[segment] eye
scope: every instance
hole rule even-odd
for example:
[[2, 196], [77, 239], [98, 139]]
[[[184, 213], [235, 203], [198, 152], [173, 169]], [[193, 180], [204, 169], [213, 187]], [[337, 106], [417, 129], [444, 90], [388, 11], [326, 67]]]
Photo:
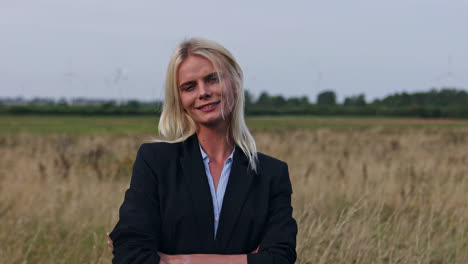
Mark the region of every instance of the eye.
[[196, 85], [191, 84], [187, 84], [189, 85], [185, 85], [180, 88], [182, 90], [180, 91], [186, 92], [190, 92], [190, 91], [194, 90], [195, 86]]
[[208, 80], [209, 83], [218, 83], [219, 81], [219, 79], [217, 75], [211, 75]]

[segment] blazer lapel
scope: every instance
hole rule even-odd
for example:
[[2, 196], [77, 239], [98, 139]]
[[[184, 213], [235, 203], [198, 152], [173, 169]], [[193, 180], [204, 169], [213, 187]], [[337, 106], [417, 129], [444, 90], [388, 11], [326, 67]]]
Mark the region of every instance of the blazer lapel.
[[[183, 171], [183, 175], [189, 179], [187, 182], [189, 183], [188, 189], [190, 190], [191, 200], [196, 218], [197, 233], [199, 232], [200, 243], [203, 244], [207, 243], [212, 248], [214, 241], [214, 220], [212, 200], [208, 182], [203, 162], [199, 148], [196, 134], [194, 134], [184, 142], [184, 154], [181, 159], [181, 166]], [[204, 238], [208, 238], [205, 241]]]
[[237, 221], [249, 192], [254, 173], [248, 166], [248, 160], [240, 148], [236, 146], [232, 167], [223, 201], [221, 212], [219, 225], [217, 230], [216, 245], [215, 245], [218, 250], [223, 250], [228, 246], [230, 239], [233, 234]]

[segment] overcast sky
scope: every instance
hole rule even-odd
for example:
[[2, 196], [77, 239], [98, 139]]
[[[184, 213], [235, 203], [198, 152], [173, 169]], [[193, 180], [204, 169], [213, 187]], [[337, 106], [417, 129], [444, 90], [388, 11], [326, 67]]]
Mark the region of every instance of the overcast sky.
[[362, 93], [371, 99], [402, 91], [421, 91], [446, 85], [468, 89], [468, 0], [407, 0], [381, 1], [375, 0], [331, 1], [230, 1], [80, 0], [0, 0], [0, 97], [79, 97], [124, 99], [133, 98], [147, 100], [161, 99], [166, 67], [172, 50], [184, 37], [199, 36], [218, 41], [234, 54], [244, 71], [246, 88], [256, 95], [263, 91], [288, 97], [307, 95], [314, 102], [318, 91], [330, 89], [335, 91], [341, 100], [346, 96]]

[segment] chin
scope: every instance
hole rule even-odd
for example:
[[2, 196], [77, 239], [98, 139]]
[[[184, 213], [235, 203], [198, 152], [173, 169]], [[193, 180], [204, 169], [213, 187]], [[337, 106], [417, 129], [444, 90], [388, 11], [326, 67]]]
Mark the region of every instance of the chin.
[[219, 117], [206, 119], [202, 119], [197, 121], [198, 124], [208, 127], [216, 127], [224, 123], [225, 122], [227, 122], [227, 120], [224, 120], [220, 115]]
[[201, 125], [208, 127], [215, 127], [222, 123], [223, 120], [219, 120], [216, 119], [212, 120], [204, 120], [200, 122], [197, 122]]

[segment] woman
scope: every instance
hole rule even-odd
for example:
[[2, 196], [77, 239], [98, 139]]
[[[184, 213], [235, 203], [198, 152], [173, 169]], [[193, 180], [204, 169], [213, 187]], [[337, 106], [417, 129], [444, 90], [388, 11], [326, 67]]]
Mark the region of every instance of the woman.
[[110, 236], [113, 242], [114, 263], [294, 263], [296, 259], [296, 243], [297, 225], [292, 216], [291, 197], [292, 190], [286, 163], [257, 152], [255, 143], [245, 124], [244, 115], [244, 95], [242, 86], [243, 78], [241, 69], [229, 51], [215, 42], [196, 38], [180, 43], [171, 58], [167, 72], [164, 105], [159, 124], [159, 131], [164, 142], [146, 143], [141, 146], [137, 154], [130, 185], [120, 210], [120, 219]]

